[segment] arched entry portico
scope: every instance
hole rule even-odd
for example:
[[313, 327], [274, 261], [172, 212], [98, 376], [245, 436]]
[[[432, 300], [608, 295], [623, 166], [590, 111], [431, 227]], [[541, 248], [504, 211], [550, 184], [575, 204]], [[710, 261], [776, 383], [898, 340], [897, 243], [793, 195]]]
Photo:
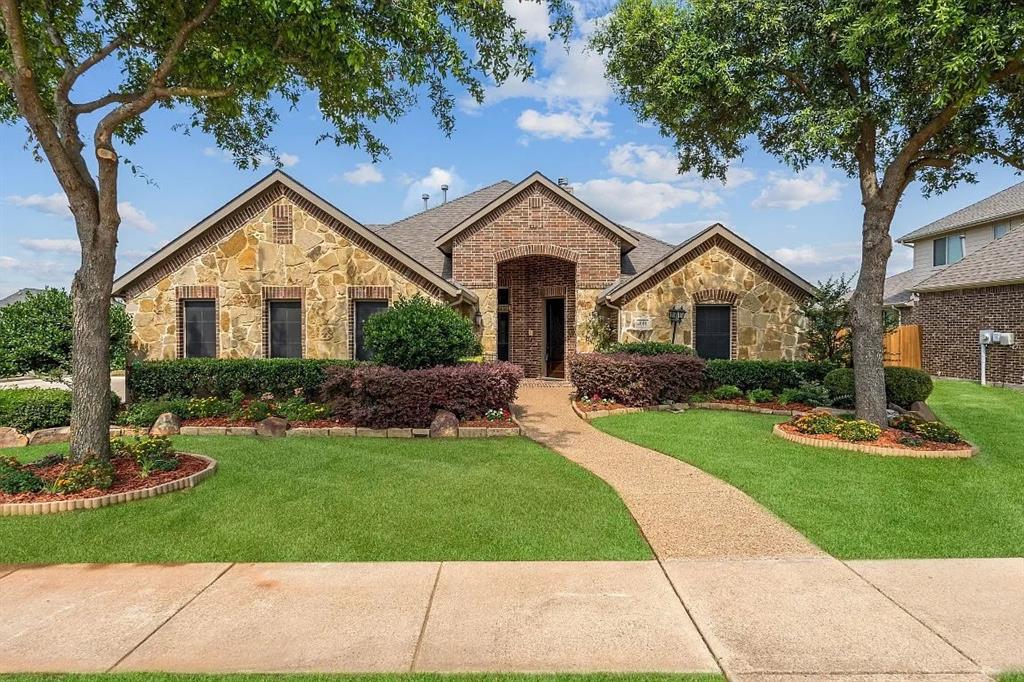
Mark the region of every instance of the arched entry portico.
[[497, 345], [499, 358], [506, 359], [522, 366], [527, 377], [565, 377], [568, 362], [576, 350], [576, 260], [572, 251], [549, 245], [527, 245], [513, 248], [496, 254], [496, 278], [498, 289]]

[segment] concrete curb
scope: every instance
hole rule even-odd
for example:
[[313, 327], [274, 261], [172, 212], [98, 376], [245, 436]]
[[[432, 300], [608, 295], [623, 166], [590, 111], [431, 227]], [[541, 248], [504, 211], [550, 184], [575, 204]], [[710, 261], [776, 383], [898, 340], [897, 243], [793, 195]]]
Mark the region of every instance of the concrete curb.
[[50, 514], [81, 509], [93, 509], [150, 497], [193, 487], [214, 473], [217, 467], [217, 462], [208, 456], [194, 453], [180, 453], [189, 455], [209, 462], [206, 468], [189, 476], [147, 488], [89, 498], [83, 498], [34, 503], [14, 503], [0, 504], [0, 517], [9, 516]]
[[980, 449], [972, 444], [969, 450], [943, 450], [927, 451], [904, 448], [882, 447], [863, 443], [843, 441], [821, 440], [809, 436], [791, 433], [781, 428], [780, 423], [773, 426], [773, 434], [781, 438], [804, 445], [822, 448], [830, 448], [854, 451], [874, 455], [902, 457], [929, 458], [968, 458], [977, 454]]

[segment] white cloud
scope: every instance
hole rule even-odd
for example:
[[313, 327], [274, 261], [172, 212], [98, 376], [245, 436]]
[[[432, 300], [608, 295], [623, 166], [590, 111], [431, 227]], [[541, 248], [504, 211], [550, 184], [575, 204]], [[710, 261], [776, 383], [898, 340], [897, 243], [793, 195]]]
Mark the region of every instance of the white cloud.
[[611, 123], [606, 121], [598, 120], [591, 114], [577, 114], [566, 112], [543, 114], [533, 109], [527, 109], [521, 113], [517, 120], [517, 125], [521, 130], [541, 139], [553, 139], [572, 140], [584, 138], [600, 139], [609, 137], [611, 130]]
[[[228, 151], [216, 147], [208, 146], [202, 149], [203, 155], [212, 158], [217, 158], [226, 162], [233, 162], [234, 158]], [[285, 152], [280, 152], [277, 156], [283, 167], [292, 167], [299, 163], [300, 159], [298, 155]], [[262, 153], [258, 158], [258, 165], [261, 167], [276, 165], [276, 160], [271, 156]]]
[[582, 199], [610, 218], [624, 222], [632, 222], [652, 220], [666, 211], [687, 204], [698, 204], [705, 205], [712, 200], [704, 193], [693, 189], [680, 187], [667, 183], [649, 183], [611, 178], [613, 179], [597, 179], [574, 184], [575, 191]]
[[725, 185], [727, 189], [733, 189], [749, 182], [753, 181], [756, 177], [756, 173], [752, 170], [741, 167], [730, 165], [727, 171]]
[[130, 202], [118, 202], [118, 210], [121, 217], [122, 224], [149, 233], [157, 232], [157, 226], [148, 218], [144, 212], [137, 208]]
[[677, 244], [716, 223], [726, 224], [727, 220], [724, 216], [689, 221], [675, 222], [631, 222], [627, 223], [629, 227], [672, 244]]
[[28, 238], [19, 240], [19, 244], [28, 249], [34, 251], [40, 251], [64, 253], [81, 253], [80, 242], [76, 239], [63, 239], [41, 238], [37, 239]]
[[680, 180], [682, 176], [678, 172], [678, 159], [666, 147], [629, 143], [615, 146], [607, 155], [606, 162], [614, 174], [623, 176], [640, 178], [644, 180], [660, 182], [669, 182]]
[[15, 269], [19, 262], [17, 259], [7, 256], [0, 256], [0, 269]]
[[522, 30], [525, 34], [526, 40], [530, 42], [545, 41], [549, 40], [549, 17], [546, 2], [538, 2], [527, 0], [503, 0], [503, 6], [506, 12], [514, 18], [518, 29]]
[[24, 273], [30, 279], [37, 281], [43, 281], [56, 275], [66, 275], [73, 272], [73, 267], [67, 264], [50, 260], [28, 259], [19, 259], [7, 256], [0, 256], [0, 269]]
[[434, 167], [424, 176], [419, 178], [407, 178], [408, 189], [403, 205], [404, 209], [409, 212], [423, 211], [422, 194], [430, 194], [429, 207], [440, 205], [442, 198], [441, 185], [448, 184], [448, 198], [451, 199], [464, 193], [467, 186], [465, 181], [459, 176], [454, 167], [446, 168]]
[[341, 178], [346, 182], [357, 185], [369, 184], [382, 182], [385, 179], [378, 169], [371, 163], [360, 163], [353, 169], [341, 174]]
[[849, 274], [858, 271], [861, 253], [859, 242], [840, 242], [823, 247], [810, 245], [801, 245], [790, 247], [780, 247], [771, 251], [770, 255], [784, 265], [792, 269], [806, 279], [812, 282], [843, 274]]
[[774, 172], [770, 177], [769, 183], [752, 203], [753, 208], [779, 208], [787, 210], [797, 210], [813, 204], [839, 200], [841, 186], [840, 182], [828, 179], [826, 171], [822, 168], [811, 168], [788, 178]]
[[23, 208], [27, 208], [51, 215], [67, 218], [72, 216], [66, 195], [62, 193], [54, 193], [49, 195], [33, 194], [25, 196], [15, 195], [6, 197], [7, 203]]

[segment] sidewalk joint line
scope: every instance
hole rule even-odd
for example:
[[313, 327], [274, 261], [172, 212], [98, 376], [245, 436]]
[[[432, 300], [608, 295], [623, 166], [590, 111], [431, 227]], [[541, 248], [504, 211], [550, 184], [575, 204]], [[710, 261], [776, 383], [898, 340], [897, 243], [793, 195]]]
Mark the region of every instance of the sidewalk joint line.
[[729, 677], [718, 655], [711, 646], [705, 633], [696, 620], [676, 586], [667, 572], [661, 558], [656, 555], [655, 560], [669, 585], [690, 621], [694, 627], [708, 651], [711, 655], [723, 676], [724, 675], [728, 681]]
[[161, 622], [147, 635], [122, 656], [111, 666], [104, 673], [110, 673], [130, 656], [151, 638], [171, 620], [194, 601], [231, 569], [237, 564], [233, 561], [195, 594], [187, 600], [169, 616]]
[[849, 565], [846, 561], [840, 560], [841, 564], [854, 575], [883, 597], [925, 628], [979, 669], [980, 672], [984, 672], [984, 668], [981, 663], [973, 658], [940, 633], [930, 626], [901, 604], [866, 577], [858, 572], [854, 567]]
[[438, 585], [441, 572], [445, 562], [440, 560], [435, 576], [422, 623], [414, 650], [412, 660], [410, 664], [409, 671], [411, 673], [415, 671], [419, 654], [424, 637], [434, 598]]
[[0, 576], [0, 580], [2, 580], [15, 573], [19, 571], [23, 567], [19, 566], [18, 566]]

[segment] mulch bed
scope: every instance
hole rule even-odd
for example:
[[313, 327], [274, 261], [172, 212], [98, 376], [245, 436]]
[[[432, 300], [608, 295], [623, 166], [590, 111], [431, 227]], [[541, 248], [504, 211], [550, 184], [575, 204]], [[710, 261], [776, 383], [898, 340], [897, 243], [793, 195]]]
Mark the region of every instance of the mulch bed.
[[[928, 452], [943, 451], [957, 451], [970, 450], [971, 446], [967, 443], [946, 443], [926, 441], [918, 446], [900, 444], [899, 439], [912, 434], [893, 428], [886, 428], [878, 439], [873, 441], [856, 441], [855, 442], [885, 448], [894, 448]], [[817, 440], [833, 442], [854, 442], [854, 441], [845, 441], [834, 434], [810, 434], [802, 433], [790, 423], [783, 423], [778, 426], [789, 433]]]
[[465, 419], [460, 422], [460, 426], [469, 427], [513, 428], [519, 426], [514, 420], [510, 418], [490, 420], [483, 418], [477, 419]]
[[753, 403], [746, 399], [742, 398], [736, 398], [732, 399], [711, 399], [707, 402], [722, 404], [727, 404], [766, 409], [785, 411], [793, 411], [810, 412], [817, 408], [813, 406], [795, 402], [784, 404], [773, 401], [758, 403]]
[[[183, 426], [210, 427], [256, 427], [260, 423], [256, 421], [233, 419], [225, 417], [212, 417], [208, 418], [194, 418], [181, 421]], [[319, 419], [304, 421], [288, 421], [289, 428], [295, 427], [314, 428], [347, 427], [354, 425], [352, 423], [340, 420], [328, 419]]]
[[583, 412], [605, 411], [608, 410], [623, 409], [628, 406], [615, 402], [607, 403], [583, 403], [577, 400], [575, 403], [578, 409]]
[[[116, 472], [113, 486], [105, 490], [93, 488], [70, 494], [55, 494], [47, 492], [10, 494], [0, 492], [0, 503], [33, 503], [98, 497], [152, 487], [187, 477], [203, 470], [209, 465], [209, 461], [186, 454], [178, 454], [180, 465], [178, 469], [166, 472], [155, 472], [144, 478], [140, 477], [139, 468], [133, 458], [117, 457], [111, 460]], [[62, 461], [44, 466], [27, 465], [35, 474], [48, 481], [52, 480], [61, 474], [69, 463]]]

